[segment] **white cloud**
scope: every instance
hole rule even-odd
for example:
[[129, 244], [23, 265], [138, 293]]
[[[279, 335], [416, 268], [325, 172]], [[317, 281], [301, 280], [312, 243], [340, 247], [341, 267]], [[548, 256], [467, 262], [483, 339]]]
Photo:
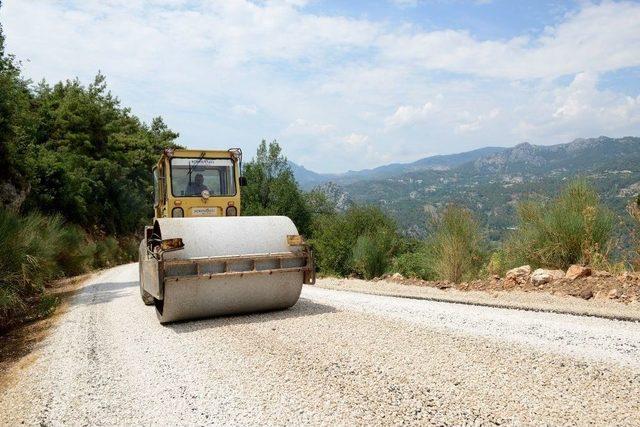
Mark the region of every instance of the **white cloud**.
[[[455, 132], [461, 133], [472, 132], [481, 129], [484, 123], [488, 121], [496, 118], [499, 116], [500, 112], [499, 108], [494, 108], [486, 114], [477, 115], [474, 119], [470, 121], [466, 121], [458, 125]], [[465, 111], [465, 115], [469, 115], [469, 113]]]
[[238, 104], [240, 105], [235, 105], [232, 107], [232, 111], [236, 114], [241, 115], [254, 115], [256, 114], [258, 110], [256, 106], [254, 105], [244, 105]]
[[387, 128], [398, 127], [414, 123], [418, 121], [425, 120], [435, 108], [431, 102], [427, 102], [421, 106], [403, 105], [399, 106], [393, 114], [385, 119], [385, 124]]
[[531, 102], [517, 111], [515, 134], [525, 139], [538, 140], [544, 138], [570, 139], [577, 136], [614, 135], [612, 136], [637, 135], [640, 128], [640, 96], [633, 97], [609, 90], [598, 89], [599, 79], [597, 73], [578, 73], [567, 87], [554, 86], [536, 89], [536, 93], [531, 93]]
[[348, 147], [352, 148], [360, 148], [366, 145], [366, 144], [369, 139], [368, 135], [360, 134], [356, 133], [352, 133], [346, 136], [342, 140], [342, 142], [346, 143]]
[[335, 130], [335, 126], [328, 124], [324, 124], [312, 123], [302, 119], [296, 119], [294, 122], [290, 123], [287, 127], [283, 132], [284, 135], [327, 135]]
[[388, 33], [378, 38], [382, 53], [388, 59], [414, 64], [428, 70], [441, 70], [487, 77], [517, 79], [540, 78], [552, 78], [589, 70], [601, 72], [640, 65], [640, 4], [628, 2], [604, 2], [599, 5], [588, 4], [576, 14], [567, 16], [565, 20], [556, 27], [548, 27], [542, 35], [536, 38], [521, 36], [504, 41], [498, 40], [479, 41], [466, 31], [448, 30], [425, 32], [416, 30], [408, 34]]

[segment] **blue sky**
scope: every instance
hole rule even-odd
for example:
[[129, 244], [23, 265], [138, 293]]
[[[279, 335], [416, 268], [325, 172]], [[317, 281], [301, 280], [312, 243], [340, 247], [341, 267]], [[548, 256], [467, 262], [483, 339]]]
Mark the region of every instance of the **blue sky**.
[[250, 157], [261, 139], [278, 139], [290, 159], [320, 173], [372, 167], [391, 162], [408, 162], [429, 155], [459, 152], [489, 145], [511, 146], [524, 141], [540, 144], [565, 143], [577, 137], [640, 135], [640, 2], [623, 1], [393, 0], [375, 2], [363, 1], [280, 0], [266, 1], [226, 0], [201, 2], [193, 0], [5, 0], [0, 12], [9, 50], [22, 60], [25, 73], [35, 81], [44, 78], [51, 82], [76, 76], [88, 83], [100, 69], [107, 77], [111, 90], [144, 121], [160, 114], [181, 135], [180, 144], [195, 148], [240, 146]]

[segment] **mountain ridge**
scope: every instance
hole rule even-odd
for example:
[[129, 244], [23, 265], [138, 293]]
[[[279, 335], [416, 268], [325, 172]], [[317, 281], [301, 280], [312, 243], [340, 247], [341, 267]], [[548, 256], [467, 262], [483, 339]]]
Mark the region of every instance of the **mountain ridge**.
[[308, 190], [316, 186], [329, 182], [334, 182], [338, 184], [345, 184], [363, 180], [384, 178], [410, 172], [418, 172], [424, 170], [447, 170], [476, 159], [503, 151], [509, 147], [497, 147], [489, 146], [464, 152], [451, 154], [428, 156], [409, 163], [392, 163], [373, 168], [358, 170], [351, 170], [341, 173], [320, 173], [310, 170], [303, 166], [291, 161], [288, 162], [298, 183], [303, 189]]
[[424, 236], [428, 231], [425, 225], [426, 212], [438, 211], [451, 202], [470, 208], [487, 228], [491, 240], [499, 240], [516, 225], [516, 212], [518, 203], [523, 200], [536, 200], [540, 202], [553, 198], [566, 183], [578, 177], [586, 178], [596, 188], [604, 202], [622, 219], [626, 218], [626, 207], [632, 197], [637, 197], [640, 192], [640, 137], [611, 138], [603, 136], [595, 138], [580, 138], [567, 143], [551, 145], [538, 145], [522, 143], [444, 170], [426, 169], [401, 173], [393, 176], [338, 182], [338, 187], [332, 187], [332, 199], [347, 199], [359, 204], [372, 204], [380, 207], [394, 218], [404, 233], [416, 237]]

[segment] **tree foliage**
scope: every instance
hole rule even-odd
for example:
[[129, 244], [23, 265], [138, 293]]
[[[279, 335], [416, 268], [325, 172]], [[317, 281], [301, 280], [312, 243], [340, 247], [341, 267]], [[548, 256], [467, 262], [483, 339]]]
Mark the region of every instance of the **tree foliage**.
[[166, 147], [175, 147], [174, 140], [178, 135], [169, 129], [161, 118], [154, 119], [150, 125], [141, 122], [108, 91], [105, 77], [99, 73], [90, 85], [84, 86], [77, 80], [61, 82], [51, 86], [43, 82], [32, 88], [19, 78], [19, 70], [14, 65], [3, 68], [0, 80], [2, 119], [0, 123], [0, 139], [2, 143], [2, 154], [9, 165], [2, 176], [3, 204], [6, 208], [18, 199], [22, 212], [39, 211], [46, 214], [61, 214], [67, 220], [95, 233], [112, 234], [127, 234], [135, 232], [152, 216], [150, 195], [152, 186], [150, 170], [161, 150]]
[[284, 215], [292, 219], [298, 228], [299, 232], [308, 236], [310, 232], [311, 214], [305, 199], [295, 180], [291, 170], [279, 144], [275, 140], [268, 144], [263, 139], [257, 149], [256, 156], [249, 162], [245, 166], [244, 174], [249, 184], [242, 191], [242, 215]]
[[[378, 208], [371, 206], [355, 206], [348, 209], [345, 213], [319, 216], [314, 222], [312, 243], [317, 257], [316, 262], [322, 272], [331, 274], [346, 275], [354, 272], [371, 277], [387, 270], [396, 247], [397, 236], [395, 223]], [[373, 263], [379, 263], [379, 266], [372, 266]], [[358, 249], [354, 252], [357, 245]]]
[[19, 150], [21, 143], [29, 136], [28, 130], [32, 128], [33, 121], [30, 112], [30, 94], [28, 86], [29, 82], [21, 77], [19, 67], [12, 55], [6, 55], [4, 48], [4, 38], [0, 24], [0, 159], [2, 159], [2, 166], [0, 170], [0, 207], [4, 206], [11, 209], [17, 209], [25, 194], [28, 189], [28, 181], [24, 178], [25, 168], [21, 161]]
[[134, 239], [126, 236], [138, 231], [152, 216], [152, 180], [150, 170], [161, 150], [166, 147], [173, 147], [177, 134], [169, 129], [160, 117], [148, 125], [139, 120], [108, 91], [105, 77], [99, 73], [92, 84], [84, 86], [77, 80], [61, 82], [52, 86], [44, 82], [35, 85], [21, 76], [20, 64], [4, 51], [4, 37], [0, 26], [0, 160], [0, 245], [3, 249], [0, 254], [0, 325], [13, 317], [25, 318], [46, 300], [42, 293], [45, 282], [64, 274], [74, 275], [94, 266], [100, 267], [131, 260], [135, 249]]

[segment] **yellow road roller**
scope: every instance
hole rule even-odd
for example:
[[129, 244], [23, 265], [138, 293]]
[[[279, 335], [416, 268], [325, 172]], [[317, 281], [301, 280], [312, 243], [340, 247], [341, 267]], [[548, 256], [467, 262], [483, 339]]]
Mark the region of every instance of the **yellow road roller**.
[[228, 150], [190, 150], [166, 149], [153, 169], [154, 189], [154, 225], [145, 227], [144, 236], [139, 248], [140, 292], [145, 305], [154, 305], [160, 323], [216, 316], [284, 309], [293, 306], [299, 298], [303, 284], [315, 284], [315, 269], [312, 251], [289, 218], [282, 216], [240, 216], [240, 190], [247, 182], [241, 175], [242, 151], [236, 147]]

